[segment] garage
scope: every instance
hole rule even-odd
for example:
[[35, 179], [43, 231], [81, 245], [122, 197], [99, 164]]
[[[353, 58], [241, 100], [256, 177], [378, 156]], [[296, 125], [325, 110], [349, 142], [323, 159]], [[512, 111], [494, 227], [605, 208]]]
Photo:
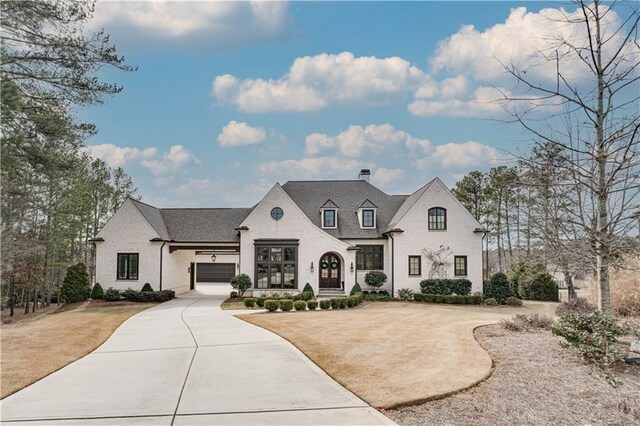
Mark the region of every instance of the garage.
[[231, 279], [235, 276], [235, 263], [196, 263], [196, 283], [229, 283]]

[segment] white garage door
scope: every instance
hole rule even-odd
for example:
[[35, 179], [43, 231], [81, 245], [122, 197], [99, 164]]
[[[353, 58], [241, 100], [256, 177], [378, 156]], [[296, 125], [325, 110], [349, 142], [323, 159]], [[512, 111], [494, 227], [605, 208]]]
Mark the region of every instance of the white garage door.
[[201, 283], [228, 283], [235, 275], [235, 264], [231, 263], [197, 263], [196, 268], [196, 282]]

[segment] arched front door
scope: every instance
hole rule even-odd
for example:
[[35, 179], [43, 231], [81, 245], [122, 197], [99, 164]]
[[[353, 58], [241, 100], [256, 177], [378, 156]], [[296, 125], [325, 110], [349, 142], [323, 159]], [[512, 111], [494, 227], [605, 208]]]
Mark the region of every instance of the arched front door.
[[319, 287], [332, 289], [341, 288], [341, 263], [340, 259], [336, 254], [330, 253], [325, 253], [320, 260], [319, 267], [320, 265], [320, 273]]

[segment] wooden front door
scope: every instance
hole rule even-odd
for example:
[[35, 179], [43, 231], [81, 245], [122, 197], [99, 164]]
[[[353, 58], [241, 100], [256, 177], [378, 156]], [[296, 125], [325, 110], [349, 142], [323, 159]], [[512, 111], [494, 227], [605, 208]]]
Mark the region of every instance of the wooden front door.
[[330, 253], [326, 253], [320, 260], [319, 266], [320, 272], [319, 287], [324, 288], [337, 289], [341, 288], [341, 263], [339, 258], [337, 255]]

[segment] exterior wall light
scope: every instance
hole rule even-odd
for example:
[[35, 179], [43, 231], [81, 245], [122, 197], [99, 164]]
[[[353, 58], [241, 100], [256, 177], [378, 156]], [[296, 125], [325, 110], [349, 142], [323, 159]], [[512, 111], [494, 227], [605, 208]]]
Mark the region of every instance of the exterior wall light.
[[354, 271], [354, 265], [352, 261], [350, 267], [350, 272], [353, 273]]
[[311, 262], [310, 271], [313, 272], [314, 272], [314, 267], [313, 262]]
[[214, 254], [212, 255], [211, 256], [211, 260], [214, 264], [216, 261], [216, 255]]

